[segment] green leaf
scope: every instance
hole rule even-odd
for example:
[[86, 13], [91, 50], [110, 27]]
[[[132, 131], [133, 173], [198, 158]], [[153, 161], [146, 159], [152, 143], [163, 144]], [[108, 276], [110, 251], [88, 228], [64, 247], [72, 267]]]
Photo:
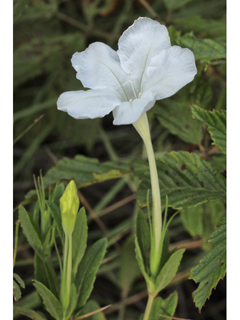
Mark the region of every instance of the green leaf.
[[226, 21], [222, 21], [213, 19], [204, 19], [201, 15], [197, 14], [193, 14], [195, 15], [188, 15], [183, 17], [171, 18], [171, 22], [175, 25], [180, 27], [187, 31], [191, 30], [192, 31], [201, 33], [201, 36], [221, 36], [225, 37], [226, 35]]
[[15, 22], [21, 15], [24, 9], [27, 8], [28, 4], [31, 1], [29, 0], [17, 0], [16, 2], [15, 0], [13, 11], [13, 21]]
[[80, 263], [85, 251], [87, 244], [87, 237], [88, 233], [87, 219], [85, 211], [85, 207], [81, 208], [77, 215], [74, 228], [72, 235], [72, 247], [73, 267], [72, 266], [73, 274], [73, 279], [74, 279], [78, 269], [79, 263]]
[[189, 102], [178, 100], [170, 99], [161, 101], [161, 106], [154, 107], [154, 112], [161, 125], [168, 129], [171, 133], [178, 136], [182, 140], [189, 143], [196, 144], [202, 140], [203, 136], [203, 127], [202, 123], [193, 119], [190, 107], [188, 106]]
[[192, 1], [193, 0], [163, 0], [164, 3], [166, 7], [170, 10], [175, 10], [181, 7], [182, 7], [188, 3]]
[[211, 111], [205, 110], [201, 108], [194, 104], [191, 105], [191, 106], [193, 117], [194, 118], [206, 123], [208, 127], [209, 132], [211, 135], [213, 142], [216, 146], [220, 148], [220, 150], [226, 153], [226, 111], [224, 111], [220, 112], [215, 110]]
[[[61, 178], [61, 181], [68, 181], [72, 179], [76, 182], [77, 189], [101, 182], [135, 174], [139, 176], [142, 176], [146, 170], [146, 162], [142, 160], [129, 160], [120, 162], [118, 161], [112, 161], [104, 163], [100, 163], [98, 159], [91, 158], [80, 155], [77, 155], [74, 159], [64, 158], [57, 163], [57, 165], [49, 170], [43, 179], [45, 185], [48, 185], [50, 178], [51, 184], [56, 184]], [[35, 195], [35, 190], [32, 190], [24, 197], [29, 198]]]
[[213, 288], [217, 288], [216, 287], [220, 279], [221, 279], [225, 276], [226, 270], [226, 219], [225, 217], [220, 220], [220, 224], [221, 223], [217, 230], [213, 232], [208, 242], [213, 243], [213, 247], [200, 261], [198, 265], [191, 269], [189, 278], [194, 280], [197, 284], [199, 282], [198, 288], [193, 292], [193, 296], [194, 302], [200, 312], [206, 300], [206, 299], [210, 297]]
[[107, 239], [103, 238], [94, 243], [90, 249], [86, 253], [82, 259], [77, 272], [75, 283], [77, 289], [78, 295], [78, 301], [76, 309], [77, 314], [85, 304], [89, 297], [93, 288], [94, 283], [96, 278], [96, 274], [98, 270], [106, 251], [107, 245]]
[[[95, 301], [93, 300], [89, 300], [83, 308], [82, 307], [80, 314], [79, 312], [79, 316], [82, 316], [88, 314], [97, 310], [100, 309], [100, 308], [99, 304]], [[98, 313], [92, 315], [86, 318], [89, 320], [107, 320], [102, 312], [98, 312]]]
[[[120, 259], [119, 270], [119, 283], [123, 291], [122, 296], [126, 297], [133, 283], [139, 275], [140, 274], [140, 270], [134, 252], [135, 245], [134, 244], [134, 235], [131, 235], [131, 236], [127, 238], [122, 247]], [[131, 266], [131, 268], [128, 267]]]
[[18, 301], [21, 297], [22, 294], [19, 286], [16, 282], [16, 281], [13, 280], [13, 289], [14, 301]]
[[[50, 73], [55, 68], [63, 68], [65, 58], [70, 56], [74, 52], [81, 49], [83, 46], [83, 38], [81, 32], [76, 32], [71, 34], [64, 34], [52, 36], [44, 36], [34, 37], [29, 41], [25, 41], [20, 45], [16, 48], [18, 49], [14, 51], [14, 86], [16, 87], [33, 78], [42, 74]], [[50, 6], [46, 6], [46, 10], [45, 14], [48, 13], [49, 7]], [[63, 55], [59, 55], [62, 50]], [[32, 57], [29, 60], [29, 54]], [[65, 66], [64, 70], [67, 68]]]
[[211, 234], [216, 228], [218, 222], [225, 212], [225, 207], [222, 201], [218, 201], [211, 202], [205, 203], [196, 207], [184, 210], [181, 211], [181, 218], [184, 226], [186, 230], [190, 233], [192, 237], [201, 236], [203, 243], [203, 248], [208, 250], [209, 246], [205, 243]]
[[[168, 205], [176, 209], [180, 209], [197, 206], [198, 205], [213, 200], [220, 200], [225, 201], [226, 193], [226, 185], [225, 187], [226, 180], [210, 163], [200, 157], [196, 154], [183, 151], [177, 152], [173, 151], [156, 160], [158, 171], [159, 182], [161, 191], [161, 196], [162, 204], [165, 205], [166, 195], [168, 196]], [[137, 191], [137, 200], [140, 207], [146, 206], [146, 195], [151, 186], [149, 173], [146, 173]]]
[[63, 314], [61, 305], [57, 298], [53, 295], [51, 291], [41, 283], [36, 280], [35, 279], [33, 285], [35, 286], [38, 293], [41, 297], [45, 306], [47, 311], [57, 320], [62, 320]]
[[47, 203], [46, 201], [50, 213], [52, 216], [56, 224], [58, 233], [60, 237], [62, 244], [63, 246], [65, 242], [64, 230], [63, 232], [63, 230], [61, 217], [61, 213], [59, 207], [55, 205], [55, 203], [47, 201]]
[[156, 295], [162, 290], [169, 284], [176, 274], [185, 249], [180, 249], [170, 256], [170, 257], [161, 270], [159, 274], [156, 279], [155, 284], [155, 288], [154, 295]]
[[149, 317], [149, 320], [166, 320], [166, 317], [162, 317], [159, 315], [164, 315], [168, 317], [170, 317], [174, 315], [177, 305], [178, 299], [178, 295], [176, 291], [175, 291], [165, 299], [163, 299], [160, 297], [158, 297], [154, 300]]
[[196, 60], [200, 60], [200, 62], [208, 62], [212, 60], [225, 59], [226, 57], [226, 47], [224, 43], [221, 43], [211, 39], [199, 39], [194, 36], [192, 32], [190, 32], [181, 37], [177, 38], [176, 41], [177, 44], [182, 47], [186, 47], [193, 51]]
[[152, 284], [152, 282], [146, 270], [143, 257], [142, 254], [139, 243], [138, 242], [137, 236], [135, 236], [135, 252], [137, 261], [140, 269], [145, 279], [147, 286], [151, 286]]
[[150, 233], [149, 226], [146, 219], [145, 215], [142, 210], [138, 210], [137, 216], [136, 219], [136, 235], [141, 254], [145, 268], [145, 270], [148, 270], [148, 259], [150, 244]]
[[24, 307], [18, 306], [14, 306], [13, 309], [14, 314], [24, 315], [25, 316], [31, 319], [36, 320], [46, 320], [46, 318], [41, 316], [42, 315], [40, 315], [35, 311]]
[[28, 213], [23, 206], [20, 206], [19, 209], [19, 217], [23, 231], [29, 243], [42, 260], [44, 260], [45, 259], [43, 249], [42, 243], [36, 231], [35, 230]]
[[24, 282], [18, 274], [14, 273], [13, 272], [13, 276], [18, 283], [19, 283], [21, 287], [25, 289], [25, 283]]

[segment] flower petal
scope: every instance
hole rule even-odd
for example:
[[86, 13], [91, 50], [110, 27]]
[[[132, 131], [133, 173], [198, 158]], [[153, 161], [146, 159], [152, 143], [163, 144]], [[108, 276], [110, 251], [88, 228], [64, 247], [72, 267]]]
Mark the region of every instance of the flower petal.
[[78, 52], [74, 54], [71, 60], [73, 66], [77, 72], [77, 77], [82, 83], [84, 87], [94, 89], [103, 89], [109, 87], [117, 92], [122, 96], [125, 101], [127, 99], [125, 95], [123, 86], [127, 79], [127, 74], [121, 69], [119, 58], [116, 52], [104, 43], [96, 42], [89, 45], [89, 46], [86, 50], [82, 52]]
[[118, 53], [123, 70], [130, 74], [133, 82], [135, 82], [136, 87], [141, 91], [141, 82], [144, 71], [152, 57], [157, 54], [162, 50], [171, 46], [170, 40], [166, 26], [160, 24], [160, 23], [149, 18], [144, 18], [140, 17], [135, 21], [133, 25], [128, 28], [121, 36], [118, 43], [119, 49], [117, 52]]
[[85, 119], [89, 118], [91, 119], [99, 117], [103, 117], [108, 114], [117, 106], [122, 102], [117, 98], [115, 93], [108, 89], [100, 89], [98, 90], [76, 91], [64, 92], [66, 93], [61, 94], [57, 102], [57, 106], [58, 110], [64, 111], [74, 118], [79, 119]]
[[114, 119], [113, 124], [116, 125], [122, 125], [131, 124], [135, 122], [146, 112], [150, 109], [152, 108], [156, 101], [151, 93], [147, 93], [149, 94], [142, 94], [144, 95], [140, 99], [136, 99], [131, 102], [124, 102], [113, 110], [113, 115]]
[[148, 67], [146, 72], [146, 76], [143, 81], [143, 91], [150, 91], [154, 95], [156, 100], [166, 98], [171, 96], [174, 94], [184, 86], [193, 80], [197, 72], [194, 55], [189, 49], [184, 49], [178, 46], [173, 46], [173, 47], [163, 50], [157, 55], [153, 57]]

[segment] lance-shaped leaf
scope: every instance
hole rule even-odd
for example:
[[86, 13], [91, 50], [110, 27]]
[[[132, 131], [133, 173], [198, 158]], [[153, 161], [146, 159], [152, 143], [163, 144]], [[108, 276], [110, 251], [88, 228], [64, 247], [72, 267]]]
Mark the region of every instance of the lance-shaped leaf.
[[29, 243], [42, 260], [44, 260], [44, 256], [43, 247], [42, 243], [33, 225], [29, 215], [25, 208], [22, 206], [20, 206], [19, 209], [19, 217], [23, 231]]
[[[161, 199], [164, 206], [166, 195], [168, 196], [168, 205], [176, 209], [181, 209], [191, 207], [213, 200], [221, 200], [225, 201], [226, 193], [226, 185], [225, 187], [226, 180], [211, 164], [196, 154], [183, 151], [177, 152], [173, 151], [156, 160], [157, 165], [159, 181], [161, 192]], [[139, 187], [137, 193], [137, 200], [140, 206], [143, 207], [147, 205], [146, 198], [147, 193], [151, 186], [149, 173], [146, 174]]]
[[172, 254], [161, 270], [159, 274], [156, 279], [155, 284], [155, 288], [154, 295], [156, 295], [162, 290], [169, 284], [176, 274], [185, 249], [181, 249]]
[[73, 278], [75, 278], [79, 264], [84, 254], [87, 244], [87, 231], [88, 229], [87, 224], [87, 220], [84, 206], [78, 213], [76, 219], [74, 229], [72, 235], [72, 247], [73, 267], [72, 266], [73, 274]]
[[211, 135], [214, 144], [218, 147], [225, 153], [226, 153], [226, 111], [224, 111], [220, 112], [215, 110], [211, 111], [205, 110], [199, 107], [195, 104], [192, 104], [191, 106], [193, 117], [194, 118], [206, 123], [208, 127], [209, 132]]
[[191, 269], [190, 274], [190, 279], [193, 279], [197, 284], [199, 281], [199, 286], [193, 293], [193, 298], [196, 306], [200, 312], [206, 300], [206, 299], [210, 297], [213, 288], [217, 288], [216, 287], [220, 279], [221, 279], [225, 276], [226, 270], [226, 220], [225, 216], [220, 222], [221, 224], [216, 231], [213, 232], [210, 239], [207, 241], [214, 244], [213, 248], [201, 259], [198, 265]]
[[76, 316], [83, 306], [84, 306], [90, 295], [96, 278], [96, 274], [98, 270], [106, 251], [107, 243], [107, 239], [103, 238], [94, 243], [90, 249], [86, 253], [82, 259], [77, 272], [75, 283], [78, 295], [78, 300], [76, 310]]
[[63, 314], [61, 305], [57, 298], [53, 295], [51, 291], [41, 283], [35, 280], [33, 284], [36, 288], [38, 293], [41, 297], [45, 306], [47, 311], [57, 320], [62, 320]]

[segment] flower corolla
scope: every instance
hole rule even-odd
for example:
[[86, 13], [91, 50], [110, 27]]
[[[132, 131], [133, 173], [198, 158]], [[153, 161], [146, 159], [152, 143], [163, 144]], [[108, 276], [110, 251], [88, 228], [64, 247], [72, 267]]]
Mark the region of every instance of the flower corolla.
[[197, 72], [193, 53], [189, 49], [176, 46], [171, 46], [169, 35], [166, 27], [158, 22], [148, 18], [140, 17], [123, 33], [118, 42], [118, 51], [112, 49], [106, 44], [99, 42], [92, 43], [85, 51], [75, 53], [71, 59], [72, 65], [77, 73], [76, 77], [81, 81], [84, 87], [91, 90], [83, 90], [66, 92], [61, 94], [57, 102], [58, 109], [66, 112], [71, 116], [77, 119], [82, 119], [103, 117], [113, 111], [114, 125], [132, 124], [136, 122], [142, 115], [154, 106], [156, 100], [164, 99], [171, 96], [192, 80]]

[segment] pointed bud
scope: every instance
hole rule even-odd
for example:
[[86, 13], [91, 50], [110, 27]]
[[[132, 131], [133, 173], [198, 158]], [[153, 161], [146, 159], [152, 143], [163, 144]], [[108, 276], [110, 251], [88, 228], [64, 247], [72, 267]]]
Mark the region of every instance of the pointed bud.
[[79, 204], [79, 199], [77, 193], [77, 189], [74, 181], [72, 179], [69, 184], [67, 186], [61, 198], [60, 199], [60, 207], [62, 215], [62, 224], [64, 231], [66, 235], [70, 235], [73, 231], [77, 213], [78, 212]]

